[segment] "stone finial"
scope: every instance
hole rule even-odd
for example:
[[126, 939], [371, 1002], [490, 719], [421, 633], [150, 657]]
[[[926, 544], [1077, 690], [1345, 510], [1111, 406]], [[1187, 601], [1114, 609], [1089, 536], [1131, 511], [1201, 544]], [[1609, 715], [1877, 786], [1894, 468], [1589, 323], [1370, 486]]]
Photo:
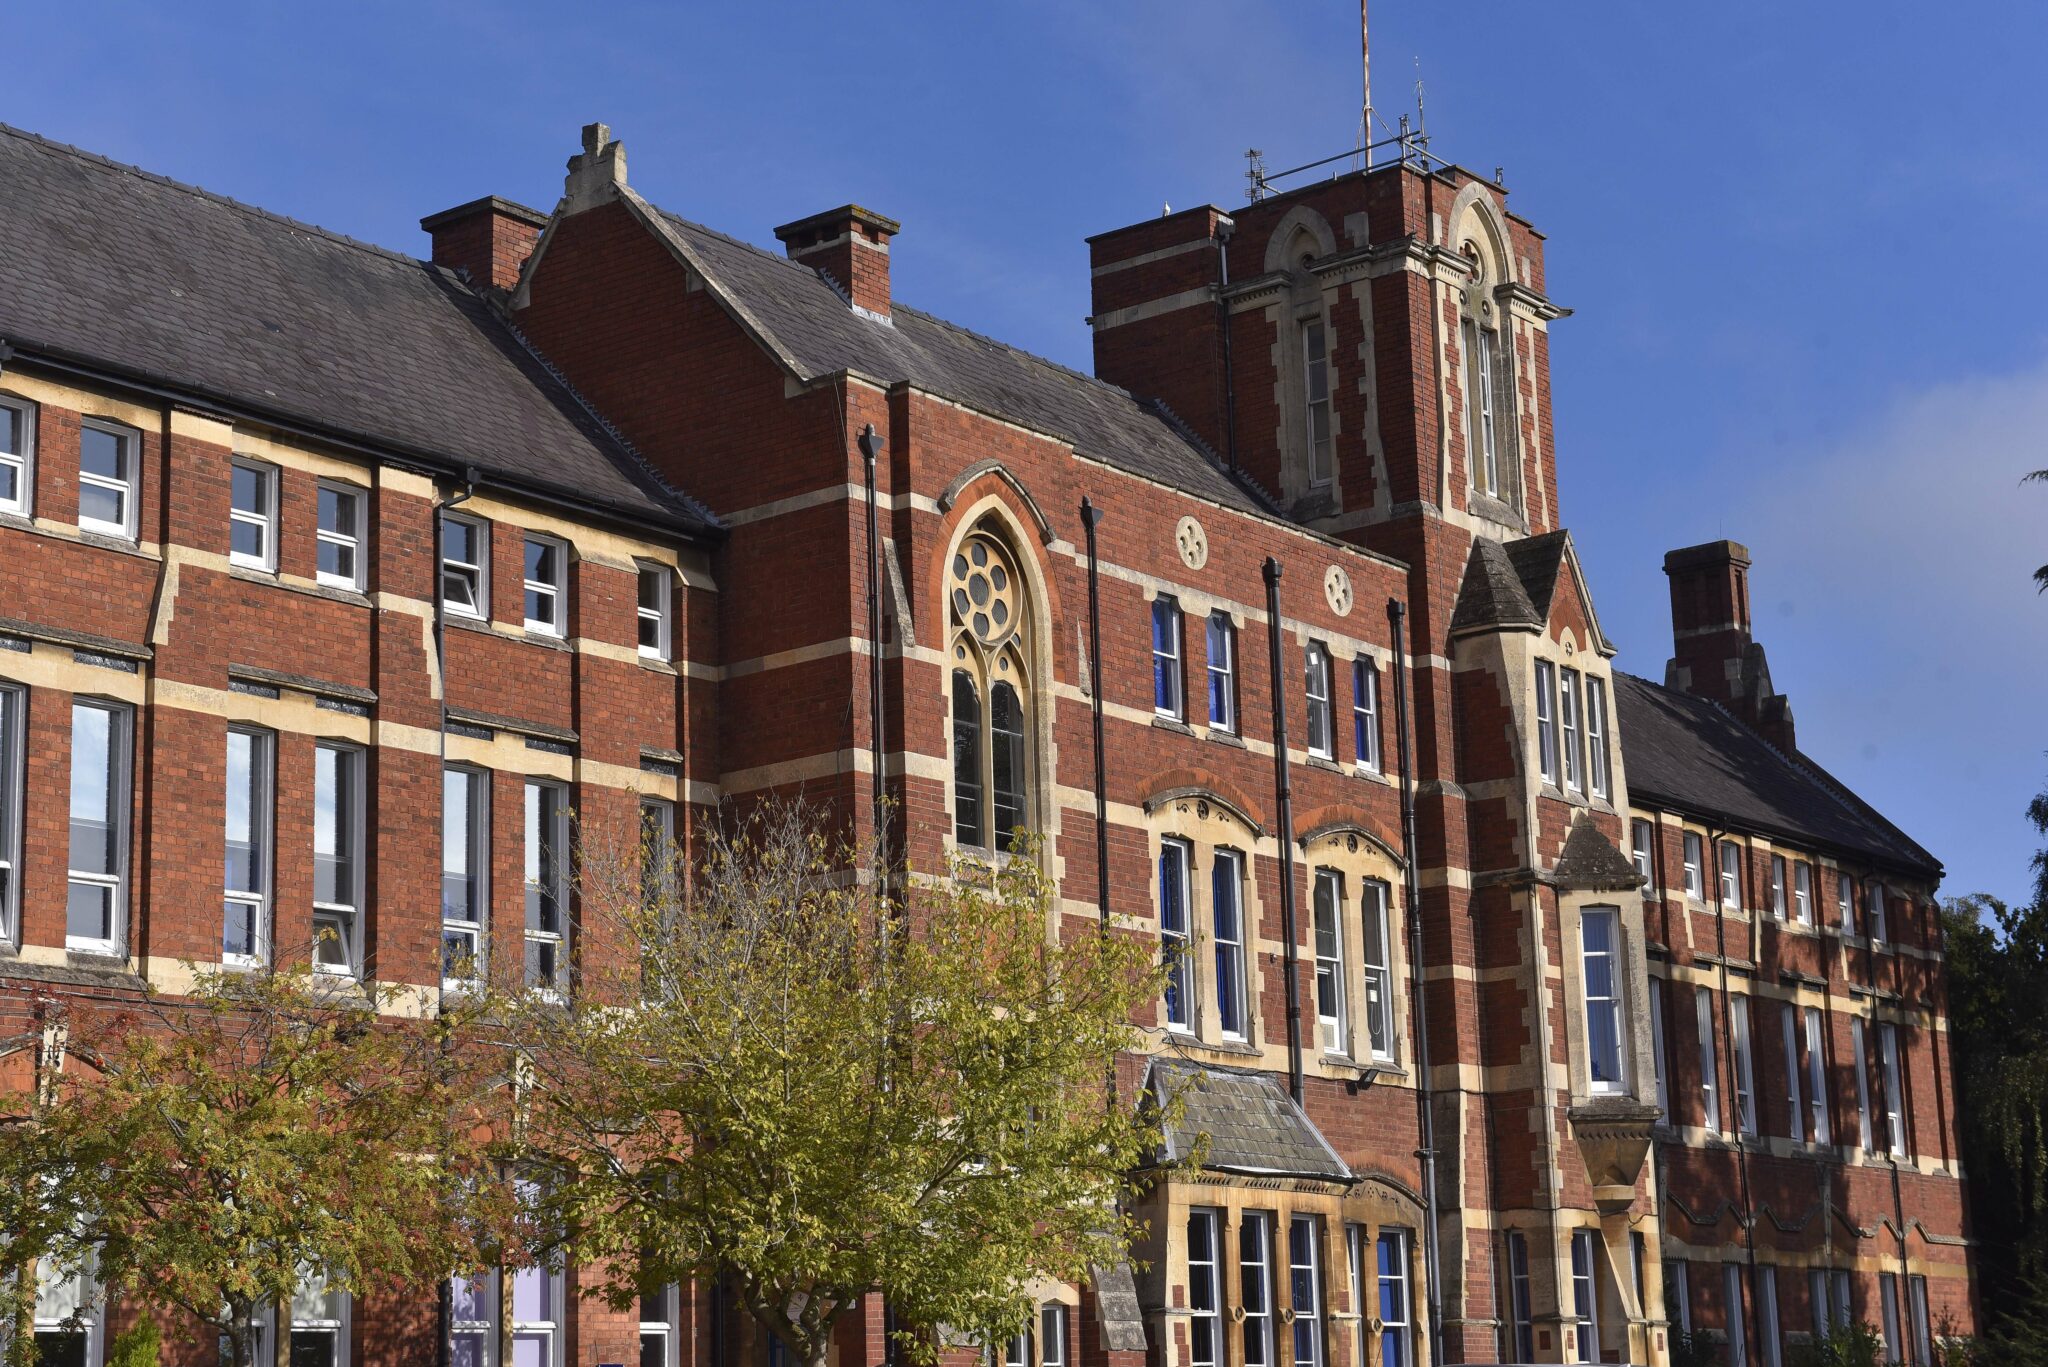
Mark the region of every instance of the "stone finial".
[[617, 190], [627, 184], [627, 167], [623, 143], [613, 138], [609, 126], [601, 122], [593, 122], [582, 129], [582, 151], [568, 159], [564, 191], [567, 212], [576, 212], [608, 202], [616, 197]]

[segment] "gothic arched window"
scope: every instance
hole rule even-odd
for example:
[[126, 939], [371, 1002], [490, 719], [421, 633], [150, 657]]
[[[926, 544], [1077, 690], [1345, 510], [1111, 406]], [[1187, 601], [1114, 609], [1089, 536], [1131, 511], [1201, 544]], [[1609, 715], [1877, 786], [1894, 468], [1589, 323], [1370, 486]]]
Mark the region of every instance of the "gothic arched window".
[[959, 846], [1008, 850], [1014, 846], [1018, 830], [1031, 824], [1029, 798], [1032, 752], [1029, 742], [1029, 687], [1022, 589], [1012, 556], [997, 538], [978, 530], [962, 541], [951, 561], [948, 588], [950, 634], [955, 838]]

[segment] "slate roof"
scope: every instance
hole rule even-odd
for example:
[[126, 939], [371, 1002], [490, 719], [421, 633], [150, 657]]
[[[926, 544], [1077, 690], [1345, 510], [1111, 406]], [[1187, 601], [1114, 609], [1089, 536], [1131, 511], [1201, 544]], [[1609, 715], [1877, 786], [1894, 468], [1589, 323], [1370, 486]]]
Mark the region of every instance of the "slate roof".
[[1554, 876], [1563, 886], [1596, 890], [1634, 890], [1644, 882], [1632, 861], [1604, 834], [1591, 814], [1582, 812], [1574, 821], [1554, 870]]
[[1122, 389], [893, 301], [889, 323], [854, 313], [846, 299], [813, 269], [664, 211], [662, 218], [768, 342], [806, 381], [847, 369], [885, 385], [903, 382], [1070, 442], [1080, 454], [1230, 508], [1268, 516], [1273, 506], [1245, 482], [1233, 478], [1212, 455], [1185, 435], [1177, 422]]
[[1159, 1056], [1150, 1064], [1145, 1085], [1160, 1097], [1180, 1096], [1184, 1105], [1178, 1123], [1167, 1128], [1164, 1158], [1170, 1163], [1188, 1156], [1204, 1134], [1209, 1139], [1203, 1165], [1208, 1170], [1254, 1175], [1288, 1176], [1350, 1183], [1355, 1176], [1304, 1112], [1271, 1076], [1258, 1072], [1208, 1067], [1180, 1059]]
[[1474, 539], [1450, 628], [1453, 633], [1502, 627], [1541, 629], [1547, 619], [1537, 612], [1505, 547], [1498, 541], [1481, 536]]
[[1618, 671], [1613, 676], [1617, 719], [1631, 797], [1695, 813], [1722, 817], [1734, 825], [1859, 856], [1937, 878], [1942, 870], [1938, 860], [1803, 755], [1786, 756], [1717, 704]]
[[484, 301], [449, 271], [0, 125], [0, 336], [24, 354], [68, 362], [432, 465], [477, 467], [506, 481], [627, 516], [696, 531], [713, 525], [707, 512], [661, 484], [525, 347]]

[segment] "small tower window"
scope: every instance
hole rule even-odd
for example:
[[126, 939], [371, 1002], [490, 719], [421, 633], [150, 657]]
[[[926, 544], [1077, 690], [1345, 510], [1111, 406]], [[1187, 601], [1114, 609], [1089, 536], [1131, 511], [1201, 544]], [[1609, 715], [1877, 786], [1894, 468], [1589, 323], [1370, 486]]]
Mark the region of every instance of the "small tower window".
[[1320, 319], [1303, 324], [1302, 346], [1306, 392], [1308, 480], [1311, 487], [1327, 486], [1333, 478], [1333, 435], [1330, 374], [1326, 327]]

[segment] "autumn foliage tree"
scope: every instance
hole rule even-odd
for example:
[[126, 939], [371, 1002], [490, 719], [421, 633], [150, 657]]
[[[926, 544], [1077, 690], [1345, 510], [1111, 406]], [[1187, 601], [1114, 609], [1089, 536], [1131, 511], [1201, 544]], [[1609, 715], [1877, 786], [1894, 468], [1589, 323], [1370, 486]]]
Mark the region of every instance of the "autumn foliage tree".
[[[1107, 1085], [1117, 1053], [1138, 1043], [1132, 1020], [1163, 988], [1154, 948], [1133, 937], [1061, 921], [1051, 886], [1030, 852], [919, 881], [832, 841], [819, 811], [785, 802], [712, 837], [699, 867], [679, 868], [672, 848], [609, 855], [583, 850], [580, 879], [587, 945], [610, 942], [616, 962], [608, 970], [585, 956], [583, 989], [569, 1002], [527, 996], [504, 1010], [530, 1086], [521, 1096], [522, 1146], [549, 1224], [581, 1262], [613, 1269], [609, 1293], [622, 1307], [641, 1285], [714, 1279], [800, 1364], [823, 1364], [835, 1324], [871, 1292], [884, 1294], [899, 1323], [937, 1327], [995, 1343], [1026, 1324], [1032, 1277], [1083, 1279], [1089, 1265], [1123, 1257], [1133, 1230], [1126, 1208], [1132, 1177], [1157, 1145], [1159, 1115]], [[926, 1356], [931, 1337], [904, 1333], [899, 1347]]]
[[402, 1018], [384, 989], [327, 980], [305, 970], [269, 973], [200, 972], [188, 996], [151, 998], [138, 1006], [82, 1010], [70, 1021], [70, 1064], [39, 1113], [0, 1136], [0, 1168], [29, 1177], [62, 1226], [40, 1230], [38, 1254], [65, 1267], [87, 1258], [110, 1296], [218, 1334], [233, 1367], [251, 1367], [265, 1318], [311, 1276], [358, 1297], [381, 1290], [419, 1287], [490, 1260], [513, 1216], [483, 1129], [494, 1089], [490, 1059], [452, 1046], [467, 1029], [460, 1010], [436, 1022]]

